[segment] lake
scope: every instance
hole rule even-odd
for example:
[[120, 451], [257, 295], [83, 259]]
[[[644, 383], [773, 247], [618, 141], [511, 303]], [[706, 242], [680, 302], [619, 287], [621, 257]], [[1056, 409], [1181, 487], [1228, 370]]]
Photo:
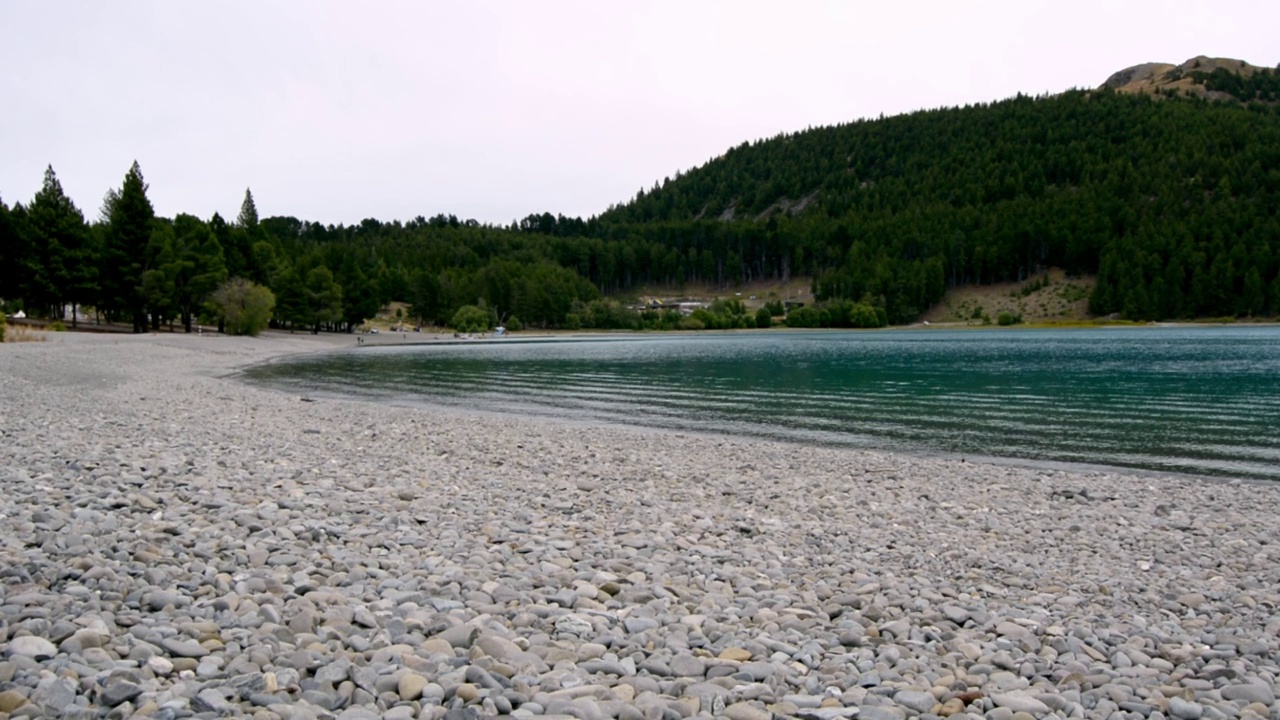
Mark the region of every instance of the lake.
[[1280, 480], [1280, 327], [1138, 327], [1058, 330], [1023, 329], [919, 330], [618, 335], [531, 342], [523, 340], [364, 348], [288, 359], [248, 369], [243, 376], [250, 382], [299, 393], [352, 397], [397, 404], [445, 405], [487, 411], [888, 450], [1047, 462], [1082, 463], [1222, 477]]

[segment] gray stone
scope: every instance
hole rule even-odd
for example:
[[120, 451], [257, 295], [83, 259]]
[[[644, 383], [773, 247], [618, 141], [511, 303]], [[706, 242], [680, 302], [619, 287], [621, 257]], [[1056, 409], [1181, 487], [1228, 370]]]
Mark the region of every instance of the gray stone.
[[894, 694], [892, 699], [896, 703], [916, 713], [927, 713], [938, 703], [932, 694], [926, 692], [909, 690], [903, 690]]
[[554, 624], [556, 632], [571, 634], [581, 637], [587, 637], [594, 633], [594, 628], [589, 621], [575, 614], [567, 614], [556, 619]]
[[661, 625], [656, 619], [650, 618], [627, 618], [623, 623], [624, 627], [629, 634], [636, 634], [657, 628]]
[[319, 682], [325, 682], [334, 685], [336, 685], [348, 678], [351, 667], [351, 662], [344, 658], [339, 659], [325, 665], [315, 670], [313, 677]]
[[896, 707], [869, 705], [862, 705], [859, 709], [857, 717], [861, 720], [905, 720], [907, 714], [902, 708]]
[[1020, 693], [1004, 693], [1002, 694], [992, 694], [991, 699], [997, 707], [1008, 708], [1014, 712], [1024, 712], [1036, 715], [1042, 715], [1050, 712], [1050, 708], [1035, 697]]
[[522, 652], [519, 646], [507, 638], [495, 635], [483, 635], [475, 639], [473, 644], [487, 655], [501, 661], [508, 661]]
[[340, 700], [336, 693], [330, 689], [325, 689], [314, 688], [303, 690], [300, 694], [301, 699], [311, 704], [326, 710], [334, 710], [338, 708], [340, 704]]
[[1200, 703], [1185, 700], [1177, 695], [1169, 699], [1168, 710], [1170, 715], [1181, 720], [1198, 720], [1204, 715], [1204, 708]]
[[252, 694], [265, 691], [267, 684], [265, 676], [261, 673], [254, 672], [239, 675], [232, 678], [228, 681], [228, 686], [234, 688], [241, 697], [246, 697]]
[[685, 694], [691, 697], [700, 699], [704, 697], [712, 698], [717, 697], [725, 697], [730, 695], [730, 691], [724, 687], [720, 685], [708, 682], [702, 682], [689, 685], [685, 690]]
[[453, 648], [469, 649], [480, 633], [479, 627], [463, 625], [449, 628], [439, 633], [434, 637], [448, 642]]
[[161, 611], [167, 606], [173, 606], [177, 608], [188, 607], [191, 603], [191, 598], [180, 593], [171, 591], [159, 590], [151, 593], [148, 599], [148, 607], [153, 611]]
[[1248, 703], [1260, 703], [1268, 706], [1275, 702], [1275, 693], [1271, 687], [1265, 685], [1253, 683], [1249, 684], [1229, 685], [1221, 689], [1221, 694], [1224, 699], [1234, 701], [1242, 701]]
[[674, 657], [669, 664], [672, 673], [677, 676], [682, 677], [700, 677], [704, 675], [706, 670], [705, 663], [703, 659], [687, 654], [681, 654]]
[[221, 691], [213, 688], [207, 688], [200, 691], [191, 701], [191, 707], [198, 712], [211, 712], [221, 716], [234, 714], [237, 710], [227, 699]]
[[174, 637], [162, 639], [159, 644], [172, 656], [186, 658], [202, 658], [209, 655], [209, 651], [194, 639]]
[[732, 720], [771, 720], [772, 715], [769, 711], [748, 702], [736, 702], [725, 707], [723, 715]]
[[743, 664], [739, 670], [749, 675], [756, 681], [762, 681], [772, 676], [778, 670], [772, 663], [758, 661]]
[[602, 660], [588, 660], [578, 664], [578, 667], [584, 671], [591, 674], [602, 673], [623, 676], [630, 674], [622, 664], [617, 662]]
[[30, 697], [31, 702], [49, 711], [61, 713], [75, 701], [77, 687], [70, 679], [46, 677], [40, 681]]
[[[810, 709], [798, 709], [795, 715], [803, 720], [843, 720], [849, 718], [857, 717], [861, 715], [861, 709], [857, 707], [822, 707]], [[888, 710], [890, 708], [876, 708]]]
[[133, 700], [142, 694], [143, 690], [140, 686], [131, 682], [120, 680], [116, 680], [108, 683], [101, 693], [100, 698], [107, 705], [113, 707], [125, 702]]

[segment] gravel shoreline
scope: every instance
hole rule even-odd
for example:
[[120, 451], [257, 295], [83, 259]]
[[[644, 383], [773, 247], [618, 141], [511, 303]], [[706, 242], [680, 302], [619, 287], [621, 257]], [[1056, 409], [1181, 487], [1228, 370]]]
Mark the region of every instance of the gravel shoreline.
[[544, 421], [291, 396], [242, 385], [227, 376], [238, 367], [291, 353], [349, 346], [348, 338], [57, 335], [48, 342], [0, 345], [0, 602], [0, 717], [471, 718], [501, 716], [625, 720], [956, 717], [1025, 718], [1280, 718], [1280, 558], [1276, 486], [1031, 468]]

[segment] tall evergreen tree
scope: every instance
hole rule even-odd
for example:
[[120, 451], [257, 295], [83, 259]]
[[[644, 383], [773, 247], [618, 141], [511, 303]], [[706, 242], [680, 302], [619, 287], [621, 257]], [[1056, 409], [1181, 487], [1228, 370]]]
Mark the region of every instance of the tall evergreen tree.
[[201, 229], [198, 242], [192, 237], [189, 247], [194, 265], [193, 275], [189, 288], [189, 296], [190, 306], [183, 318], [185, 330], [191, 332], [191, 316], [197, 314], [221, 284], [227, 280], [228, 274], [222, 247], [212, 229], [206, 226]]
[[[30, 267], [32, 274], [27, 301], [48, 317], [62, 318], [65, 304], [76, 304], [87, 300], [93, 283], [92, 259], [89, 255], [88, 230], [82, 213], [66, 195], [52, 167], [47, 166], [42, 187], [28, 207], [28, 219], [27, 228], [36, 256]], [[73, 324], [76, 317], [73, 309]]]
[[98, 223], [104, 225], [109, 224], [111, 214], [119, 198], [119, 191], [114, 188], [109, 188], [105, 193], [102, 204], [99, 211]]
[[174, 251], [175, 240], [172, 224], [167, 221], [158, 220], [153, 223], [153, 229], [147, 246], [142, 279], [142, 292], [145, 309], [152, 330], [158, 330], [162, 323], [172, 318], [176, 310], [175, 291], [179, 280], [183, 273], [182, 265]]
[[151, 237], [154, 209], [146, 194], [148, 188], [143, 178], [139, 164], [135, 161], [127, 173], [117, 198], [109, 210], [109, 221], [100, 265], [102, 305], [112, 315], [129, 318], [136, 333], [145, 332], [147, 324], [146, 304], [143, 292], [143, 275], [146, 270], [147, 250]]
[[236, 226], [227, 222], [216, 212], [209, 221], [209, 227], [222, 251], [228, 278], [245, 277], [251, 262], [249, 248], [246, 244], [248, 236], [242, 232], [237, 232]]
[[318, 333], [322, 326], [333, 325], [343, 318], [342, 289], [334, 280], [332, 272], [326, 267], [320, 266], [309, 271], [306, 277], [305, 283], [313, 335]]
[[307, 291], [301, 279], [291, 265], [277, 273], [271, 289], [276, 296], [277, 302], [274, 311], [278, 324], [288, 326], [291, 331], [299, 327], [304, 327], [309, 324], [311, 316]]
[[247, 278], [259, 284], [266, 285], [269, 281], [268, 272], [262, 268], [255, 257], [255, 245], [266, 238], [264, 231], [260, 225], [255, 202], [250, 189], [246, 189], [239, 212], [234, 222], [228, 225], [221, 222], [221, 217], [216, 217], [217, 222], [211, 221], [211, 226], [223, 248], [230, 276]]
[[259, 219], [255, 202], [250, 189], [246, 188], [245, 195], [237, 219], [236, 224], [241, 227], [250, 230], [257, 228], [259, 224]]

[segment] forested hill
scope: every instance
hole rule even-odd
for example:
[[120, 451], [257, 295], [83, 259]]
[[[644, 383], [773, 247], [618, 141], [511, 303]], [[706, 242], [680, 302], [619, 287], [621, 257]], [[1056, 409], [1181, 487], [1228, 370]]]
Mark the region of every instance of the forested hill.
[[[928, 111], [813, 129], [744, 144], [591, 219], [535, 214], [504, 228], [445, 216], [330, 226], [290, 217], [259, 218], [249, 192], [238, 218], [155, 217], [136, 162], [92, 222], [64, 194], [52, 167], [32, 200], [0, 205], [0, 297], [6, 309], [57, 317], [66, 305], [81, 304], [140, 329], [179, 319], [185, 324], [210, 311], [209, 300], [227, 279], [239, 277], [270, 289], [276, 326], [351, 329], [391, 300], [409, 301], [413, 315], [428, 322], [448, 322], [465, 306], [478, 305], [492, 322], [514, 317], [540, 327], [672, 327], [680, 316], [636, 315], [602, 296], [625, 295], [640, 286], [712, 285], [727, 289], [740, 282], [810, 276], [822, 310], [807, 312], [805, 322], [835, 325], [914, 321], [952, 286], [1026, 279], [1056, 265], [1072, 273], [1098, 274], [1090, 310], [1137, 319], [1280, 315], [1280, 116], [1275, 71], [1217, 62], [1149, 71], [1144, 89], [1130, 86], [1138, 71], [1096, 90]], [[747, 322], [736, 307], [737, 317], [705, 320], [711, 327]]]
[[[599, 218], [615, 235], [658, 234], [679, 247], [694, 247], [710, 226], [738, 227], [729, 249], [747, 275], [813, 274], [818, 298], [882, 298], [893, 321], [905, 322], [939, 298], [947, 285], [1020, 279], [1049, 265], [1100, 276], [1092, 308], [1099, 313], [1121, 312], [1133, 319], [1280, 313], [1280, 114], [1274, 105], [1120, 93], [1104, 89], [921, 112], [799, 132], [739, 146], [699, 168], [666, 181]], [[1276, 77], [1263, 70], [1258, 80]]]

